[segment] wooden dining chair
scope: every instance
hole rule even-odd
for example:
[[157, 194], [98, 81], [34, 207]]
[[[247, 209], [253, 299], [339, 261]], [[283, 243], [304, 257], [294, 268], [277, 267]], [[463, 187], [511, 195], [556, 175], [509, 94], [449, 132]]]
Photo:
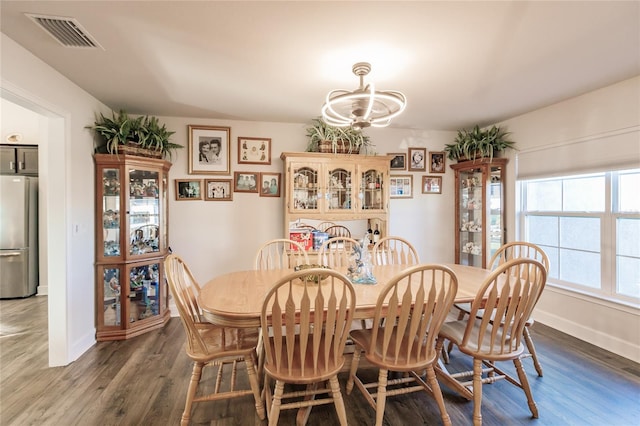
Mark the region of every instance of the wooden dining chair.
[[388, 236], [380, 239], [373, 247], [373, 262], [377, 265], [389, 265], [393, 264], [408, 265], [415, 265], [420, 263], [417, 251], [411, 243], [405, 239], [395, 236]]
[[[355, 383], [368, 402], [376, 411], [376, 426], [382, 426], [387, 397], [421, 391], [425, 391], [434, 397], [440, 410], [444, 425], [450, 425], [451, 421], [445, 407], [441, 390], [435, 375], [434, 366], [438, 358], [435, 346], [438, 333], [450, 310], [457, 291], [458, 284], [456, 274], [444, 265], [428, 265], [424, 264], [408, 268], [393, 278], [380, 293], [377, 300], [372, 328], [361, 330], [351, 330], [350, 335], [356, 347], [346, 388], [347, 394], [351, 392]], [[369, 363], [379, 368], [378, 382], [364, 384], [357, 375], [358, 367], [362, 352]], [[409, 373], [403, 378], [388, 380], [387, 375], [389, 371]], [[426, 369], [426, 382], [421, 376]]]
[[342, 225], [332, 225], [334, 226], [327, 227], [324, 232], [328, 233], [329, 234], [329, 238], [340, 237], [351, 237], [351, 233], [349, 229], [346, 227]]
[[[547, 255], [540, 247], [534, 244], [526, 242], [517, 241], [505, 244], [498, 249], [491, 258], [489, 262], [489, 269], [493, 270], [497, 267], [512, 259], [523, 258], [527, 258], [536, 260], [542, 263], [548, 275], [550, 263]], [[531, 317], [527, 319], [523, 332], [524, 341], [528, 352], [523, 354], [523, 358], [531, 357], [538, 376], [543, 377], [543, 372], [542, 367], [538, 359], [534, 344], [530, 334], [529, 329], [534, 323], [534, 319]], [[459, 311], [458, 319], [460, 320], [470, 313], [470, 303], [456, 304], [454, 305]], [[453, 344], [450, 343], [447, 350], [447, 355], [451, 351]], [[482, 316], [484, 311], [480, 310], [478, 315]]]
[[302, 264], [309, 264], [308, 256], [304, 247], [298, 242], [288, 239], [273, 239], [263, 244], [257, 251], [255, 259], [255, 266], [257, 270], [282, 269], [290, 269]]
[[326, 229], [333, 226], [336, 226], [335, 222], [325, 221], [320, 223], [316, 226], [317, 230], [318, 230], [322, 232], [326, 232]]
[[[292, 273], [276, 282], [264, 298], [261, 314], [261, 325], [263, 336], [270, 336], [264, 340], [266, 359], [264, 367], [266, 403], [269, 408], [269, 425], [277, 425], [280, 411], [286, 409], [307, 407], [334, 402], [340, 425], [347, 425], [346, 413], [337, 376], [344, 364], [344, 349], [355, 307], [355, 290], [347, 277], [336, 271], [318, 268], [313, 268]], [[285, 383], [308, 385], [307, 390], [284, 392]], [[270, 378], [275, 380], [275, 391], [271, 396]], [[330, 394], [324, 399], [312, 399], [313, 395]], [[319, 384], [327, 381], [330, 386], [319, 388]], [[299, 399], [300, 396], [305, 398], [289, 402], [291, 398]]]
[[354, 247], [361, 245], [358, 241], [349, 237], [335, 237], [324, 241], [318, 250], [317, 257], [317, 264], [327, 266], [331, 268], [340, 267], [348, 267], [349, 265], [351, 256], [353, 255]]
[[[507, 261], [495, 269], [486, 279], [471, 304], [470, 314], [466, 319], [446, 323], [441, 327], [436, 347], [437, 351], [441, 350], [446, 339], [458, 346], [460, 352], [473, 357], [473, 371], [456, 373], [450, 376], [463, 380], [462, 386], [472, 386], [474, 407], [473, 418], [474, 425], [481, 425], [482, 421], [481, 411], [482, 385], [504, 379], [524, 390], [533, 418], [538, 418], [538, 412], [521, 359], [524, 347], [521, 341], [526, 322], [534, 308], [546, 283], [546, 268], [538, 261], [525, 258], [520, 258]], [[513, 360], [519, 381], [496, 366], [496, 362]], [[469, 376], [473, 376], [471, 381], [465, 381]], [[483, 314], [479, 316], [479, 310], [484, 310]]]
[[[181, 425], [186, 426], [190, 421], [193, 402], [213, 401], [250, 395], [254, 396], [256, 411], [260, 419], [265, 420], [265, 409], [262, 403], [258, 377], [256, 373], [256, 347], [258, 340], [258, 335], [255, 329], [239, 329], [220, 327], [203, 320], [197, 300], [200, 288], [183, 259], [173, 253], [165, 259], [164, 265], [167, 281], [181, 319], [187, 337], [186, 352], [193, 362], [193, 367], [184, 409], [181, 420]], [[216, 386], [211, 394], [196, 396], [202, 375], [203, 368], [207, 365], [217, 365]], [[236, 389], [237, 363], [244, 360], [251, 389]], [[223, 379], [225, 367], [231, 366], [230, 376]], [[220, 384], [229, 381], [229, 389], [222, 392]]]

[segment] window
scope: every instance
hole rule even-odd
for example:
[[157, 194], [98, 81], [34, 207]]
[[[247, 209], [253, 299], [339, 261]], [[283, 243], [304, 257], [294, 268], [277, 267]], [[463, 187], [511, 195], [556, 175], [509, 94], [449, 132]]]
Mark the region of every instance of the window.
[[585, 292], [599, 297], [637, 304], [640, 300], [640, 200], [637, 190], [640, 185], [640, 169], [520, 181], [522, 206], [521, 225], [522, 239], [538, 245], [545, 250], [550, 260], [549, 283]]

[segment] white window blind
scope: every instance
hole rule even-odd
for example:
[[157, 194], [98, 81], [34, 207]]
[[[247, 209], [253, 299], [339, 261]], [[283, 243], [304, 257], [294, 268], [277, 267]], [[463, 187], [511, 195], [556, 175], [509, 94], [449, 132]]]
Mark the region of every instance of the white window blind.
[[637, 168], [640, 164], [640, 125], [629, 128], [555, 145], [540, 147], [516, 152], [516, 173], [517, 179], [528, 179], [544, 177], [564, 176], [576, 173], [586, 173]]

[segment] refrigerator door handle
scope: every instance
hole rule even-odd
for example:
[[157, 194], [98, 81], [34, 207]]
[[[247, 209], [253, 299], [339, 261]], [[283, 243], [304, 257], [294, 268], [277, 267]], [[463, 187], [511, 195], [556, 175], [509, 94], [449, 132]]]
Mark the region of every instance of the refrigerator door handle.
[[19, 256], [23, 253], [19, 251], [14, 251], [16, 252], [0, 252], [0, 257], [6, 257]]

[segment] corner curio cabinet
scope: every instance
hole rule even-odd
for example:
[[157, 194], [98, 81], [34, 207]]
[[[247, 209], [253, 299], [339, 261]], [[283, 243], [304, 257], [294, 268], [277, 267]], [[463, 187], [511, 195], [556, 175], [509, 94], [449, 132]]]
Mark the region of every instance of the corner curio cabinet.
[[506, 158], [494, 158], [463, 162], [449, 166], [455, 171], [455, 185], [456, 189], [455, 200], [455, 263], [477, 267], [486, 268], [491, 257], [506, 240], [505, 231], [504, 195]]
[[383, 234], [387, 235], [389, 195], [389, 177], [391, 156], [368, 156], [344, 154], [300, 152], [283, 152], [280, 158], [284, 161], [285, 179], [285, 232], [289, 229], [291, 223], [311, 219], [328, 221], [367, 220]]
[[165, 282], [163, 263], [168, 251], [167, 201], [169, 161], [126, 155], [95, 154], [96, 168], [96, 316], [98, 341], [126, 339], [163, 326], [169, 321], [168, 292]]

